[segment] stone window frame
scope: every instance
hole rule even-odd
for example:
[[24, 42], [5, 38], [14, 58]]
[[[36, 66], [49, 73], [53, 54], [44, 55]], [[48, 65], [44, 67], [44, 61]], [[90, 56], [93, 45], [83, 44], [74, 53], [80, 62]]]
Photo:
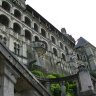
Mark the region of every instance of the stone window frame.
[[46, 38], [46, 33], [45, 29], [41, 28], [41, 35]]
[[53, 47], [53, 54], [56, 56], [58, 56], [58, 52], [56, 48]]
[[[15, 18], [19, 19], [20, 21], [22, 18], [22, 14], [20, 10], [16, 8], [14, 9], [14, 13], [13, 13]], [[17, 14], [15, 14], [16, 10], [17, 12], [17, 13], [21, 16], [17, 17]]]
[[19, 56], [20, 56], [20, 44], [19, 44], [16, 42], [14, 42], [14, 53]]
[[56, 44], [56, 40], [54, 36], [51, 36], [51, 40], [53, 44]]
[[62, 42], [58, 43], [60, 44], [60, 47], [63, 51], [64, 47]]
[[[1, 19], [0, 21], [2, 25], [4, 25], [4, 26], [9, 27], [10, 26], [10, 19], [8, 18], [8, 16], [6, 16], [5, 14], [0, 14], [0, 17], [2, 16], [3, 17], [4, 16], [5, 19], [7, 20], [2, 20], [2, 18], [0, 18]], [[9, 24], [3, 24], [5, 22]], [[2, 21], [2, 22], [1, 21]], [[7, 21], [7, 22], [6, 21]]]
[[37, 23], [34, 23], [34, 30], [37, 32], [39, 32], [39, 27]]
[[[25, 38], [28, 40], [31, 41], [32, 38], [31, 33], [29, 30], [25, 29]], [[27, 31], [28, 33], [26, 33]], [[29, 34], [30, 36], [28, 36]], [[26, 36], [27, 35], [27, 36]], [[28, 37], [27, 36], [28, 36]], [[29, 37], [29, 38], [28, 37]]]
[[65, 61], [66, 61], [66, 57], [64, 53], [60, 54], [62, 55], [62, 59]]
[[[15, 33], [21, 34], [21, 29], [22, 29], [21, 25], [16, 22], [13, 23], [13, 30]], [[14, 29], [15, 28], [15, 23], [20, 30], [19, 31], [17, 30], [17, 27], [16, 30]], [[16, 30], [17, 30], [17, 31]], [[18, 31], [18, 32], [17, 32]]]
[[[11, 8], [12, 7], [11, 4], [7, 1], [4, 0], [2, 1], [2, 5], [1, 5], [3, 9], [6, 10], [7, 12], [10, 12], [11, 11]], [[4, 8], [3, 4], [5, 2], [8, 5], [8, 7]], [[8, 8], [9, 7], [9, 8]], [[7, 8], [7, 9], [6, 9]]]
[[[31, 27], [31, 19], [27, 16], [25, 16], [24, 19], [25, 24], [30, 27]], [[27, 17], [27, 19], [30, 23], [27, 24], [26, 19]]]

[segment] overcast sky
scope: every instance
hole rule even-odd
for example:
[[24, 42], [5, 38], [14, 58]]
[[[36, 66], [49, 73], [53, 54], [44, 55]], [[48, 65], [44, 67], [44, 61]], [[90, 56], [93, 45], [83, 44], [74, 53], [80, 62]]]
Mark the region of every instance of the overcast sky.
[[96, 0], [26, 0], [26, 4], [28, 4], [40, 14], [51, 23], [59, 30], [64, 27], [65, 28], [66, 28], [67, 33], [73, 36], [75, 39], [76, 40], [80, 37], [82, 36], [83, 37], [95, 46], [96, 46]]

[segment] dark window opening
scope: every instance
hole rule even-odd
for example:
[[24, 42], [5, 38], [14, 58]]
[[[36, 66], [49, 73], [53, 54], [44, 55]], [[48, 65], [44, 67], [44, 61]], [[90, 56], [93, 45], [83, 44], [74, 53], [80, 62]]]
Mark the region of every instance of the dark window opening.
[[27, 30], [25, 30], [25, 37], [26, 39], [31, 41], [31, 33]]
[[51, 39], [54, 44], [56, 44], [55, 38], [52, 36], [51, 35]]
[[35, 41], [39, 41], [39, 39], [36, 35], [35, 37]]
[[15, 32], [19, 34], [21, 33], [21, 28], [19, 24], [15, 23], [14, 24], [13, 28], [14, 32]]
[[4, 44], [6, 45], [7, 43], [7, 38], [5, 36], [3, 39]]
[[59, 56], [57, 54], [57, 51], [54, 47], [53, 49], [53, 53], [55, 56]]
[[82, 56], [78, 54], [77, 53], [77, 58], [78, 60], [82, 60]]
[[27, 17], [25, 17], [25, 22], [30, 28], [31, 26], [31, 22], [29, 18]]
[[4, 15], [0, 15], [0, 23], [8, 27], [9, 25], [9, 19]]
[[2, 9], [3, 7], [6, 11], [10, 12], [10, 6], [7, 2], [3, 1], [2, 4]]
[[20, 45], [16, 43], [14, 43], [14, 52], [16, 55], [20, 55]]
[[1, 41], [3, 37], [1, 36], [3, 35], [0, 35], [0, 39]]
[[46, 37], [46, 33], [44, 29], [41, 29], [41, 32], [42, 36]]
[[15, 8], [14, 12], [14, 16], [19, 19], [21, 19], [21, 13], [17, 10]]
[[63, 45], [60, 41], [60, 45], [61, 49], [63, 49]]
[[38, 26], [35, 22], [34, 25], [34, 30], [38, 32]]
[[66, 60], [65, 55], [62, 53], [62, 58], [65, 62]]
[[41, 41], [44, 42], [45, 46], [46, 46], [46, 50], [48, 50], [48, 46], [46, 42], [45, 41]]
[[65, 50], [67, 56], [69, 54], [68, 49], [65, 45]]

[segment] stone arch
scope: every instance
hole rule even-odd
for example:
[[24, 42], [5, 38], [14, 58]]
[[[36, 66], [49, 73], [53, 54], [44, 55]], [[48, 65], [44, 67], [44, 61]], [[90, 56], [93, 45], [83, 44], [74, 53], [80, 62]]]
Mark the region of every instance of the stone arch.
[[13, 29], [15, 33], [21, 34], [21, 27], [18, 23], [14, 23], [13, 25]]
[[0, 14], [0, 23], [8, 27], [9, 27], [9, 18], [6, 16], [2, 14], [1, 16]]
[[29, 26], [30, 28], [31, 26], [31, 21], [26, 15], [25, 18], [25, 24]]
[[21, 13], [18, 9], [14, 9], [14, 16], [19, 19], [21, 20]]
[[56, 56], [58, 56], [58, 53], [56, 48], [53, 48], [53, 54]]
[[31, 32], [25, 29], [25, 37], [26, 39], [31, 41], [32, 36], [31, 38]]
[[34, 36], [34, 41], [40, 41], [39, 37], [38, 36]]
[[9, 12], [10, 12], [11, 7], [9, 3], [5, 1], [2, 1], [2, 8]]

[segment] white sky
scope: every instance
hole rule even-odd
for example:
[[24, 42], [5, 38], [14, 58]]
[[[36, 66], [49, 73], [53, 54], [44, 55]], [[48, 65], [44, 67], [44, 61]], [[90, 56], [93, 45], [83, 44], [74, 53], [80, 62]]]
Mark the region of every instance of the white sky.
[[51, 23], [58, 29], [61, 30], [62, 27], [66, 28], [68, 34], [72, 35], [75, 39], [76, 40], [81, 36], [83, 37], [91, 43], [96, 46], [96, 0], [26, 0], [26, 4], [28, 4], [40, 14]]

